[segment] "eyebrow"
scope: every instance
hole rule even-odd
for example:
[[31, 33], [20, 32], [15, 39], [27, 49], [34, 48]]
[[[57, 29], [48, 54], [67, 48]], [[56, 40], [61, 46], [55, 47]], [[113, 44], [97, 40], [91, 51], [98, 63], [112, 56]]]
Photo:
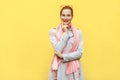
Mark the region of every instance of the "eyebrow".
[[63, 15], [72, 15], [70, 14], [60, 14]]

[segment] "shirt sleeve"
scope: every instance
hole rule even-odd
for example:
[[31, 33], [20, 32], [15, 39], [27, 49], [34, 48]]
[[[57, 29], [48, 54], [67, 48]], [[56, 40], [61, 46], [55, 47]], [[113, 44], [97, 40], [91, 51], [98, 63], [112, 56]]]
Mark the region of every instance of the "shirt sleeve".
[[57, 41], [55, 34], [56, 30], [56, 29], [53, 28], [49, 30], [50, 41], [54, 49], [59, 50], [57, 51], [62, 52], [63, 49], [66, 44], [69, 37], [68, 32], [64, 32], [60, 40], [61, 41]]
[[70, 60], [80, 59], [82, 55], [83, 51], [83, 45], [82, 32], [79, 30], [77, 31], [79, 35], [79, 41], [80, 39], [79, 44], [79, 45], [76, 51], [69, 53], [64, 53], [63, 56], [63, 62], [72, 61]]

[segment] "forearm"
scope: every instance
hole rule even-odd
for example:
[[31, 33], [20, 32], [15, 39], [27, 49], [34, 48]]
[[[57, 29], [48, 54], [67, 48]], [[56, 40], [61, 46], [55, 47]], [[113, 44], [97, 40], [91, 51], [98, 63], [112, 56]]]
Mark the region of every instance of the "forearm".
[[67, 41], [69, 37], [68, 33], [66, 31], [61, 38], [60, 41], [57, 42], [54, 48], [55, 49], [59, 51], [60, 52], [61, 52], [67, 43]]
[[84, 50], [83, 45], [82, 32], [80, 31], [78, 31], [79, 37], [79, 44], [77, 50], [76, 50], [72, 52], [67, 52], [63, 54], [63, 60], [64, 62], [73, 60], [80, 59], [82, 55]]
[[77, 51], [70, 53], [66, 53], [62, 55], [63, 61], [64, 62], [70, 61], [78, 59], [80, 59], [82, 55], [82, 52], [78, 51]]
[[52, 29], [49, 31], [50, 41], [51, 42], [54, 49], [60, 51], [61, 52], [65, 46], [69, 37], [68, 33], [66, 32], [64, 32], [60, 40], [58, 41], [56, 37], [55, 33], [53, 29]]

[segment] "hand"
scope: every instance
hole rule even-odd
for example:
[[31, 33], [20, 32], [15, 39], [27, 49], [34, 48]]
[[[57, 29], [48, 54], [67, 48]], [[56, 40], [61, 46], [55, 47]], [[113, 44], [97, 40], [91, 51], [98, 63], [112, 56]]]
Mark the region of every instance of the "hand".
[[69, 27], [68, 25], [64, 24], [62, 24], [62, 28], [64, 32], [67, 32]]
[[63, 56], [59, 51], [55, 50], [54, 52], [56, 53], [54, 54], [61, 58], [63, 58]]

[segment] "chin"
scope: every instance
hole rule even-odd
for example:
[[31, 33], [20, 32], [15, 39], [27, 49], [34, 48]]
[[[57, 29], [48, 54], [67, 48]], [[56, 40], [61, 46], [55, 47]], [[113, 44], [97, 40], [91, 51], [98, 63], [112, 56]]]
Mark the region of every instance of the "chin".
[[64, 23], [62, 24], [68, 25], [70, 23]]

